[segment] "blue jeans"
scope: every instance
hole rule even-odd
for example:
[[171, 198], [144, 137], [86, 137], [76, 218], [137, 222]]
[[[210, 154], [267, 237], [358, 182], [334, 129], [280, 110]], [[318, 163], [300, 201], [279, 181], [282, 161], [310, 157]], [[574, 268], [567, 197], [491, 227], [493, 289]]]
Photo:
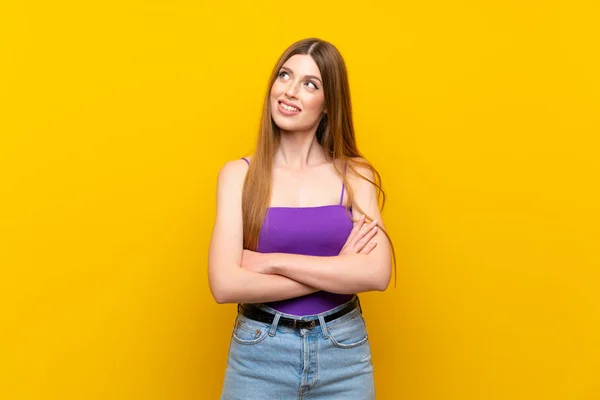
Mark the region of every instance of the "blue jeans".
[[337, 311], [353, 301], [359, 301], [357, 297], [350, 301], [324, 313], [302, 317], [302, 319], [319, 321], [313, 329], [295, 329], [277, 325], [280, 317], [299, 318], [288, 314], [284, 314], [262, 304], [256, 306], [275, 315], [274, 321], [270, 324], [256, 321], [239, 314], [236, 319], [232, 334], [221, 400], [260, 400], [315, 399], [370, 400], [375, 398], [375, 392], [370, 347], [364, 318], [359, 307], [336, 319], [325, 323], [324, 317]]

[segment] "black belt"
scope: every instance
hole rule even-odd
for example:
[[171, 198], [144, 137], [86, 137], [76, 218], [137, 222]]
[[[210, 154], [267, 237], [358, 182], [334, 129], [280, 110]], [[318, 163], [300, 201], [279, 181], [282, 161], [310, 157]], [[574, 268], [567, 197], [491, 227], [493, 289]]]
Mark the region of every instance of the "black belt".
[[[275, 315], [265, 311], [251, 304], [238, 304], [238, 312], [243, 315], [251, 319], [261, 322], [270, 324], [274, 321]], [[280, 317], [278, 325], [280, 325], [297, 329], [313, 329], [319, 321], [318, 319], [308, 320], [304, 320], [284, 317]], [[359, 307], [359, 301], [357, 296], [352, 302], [340, 310], [324, 317], [324, 321], [327, 322], [331, 321], [340, 317]]]

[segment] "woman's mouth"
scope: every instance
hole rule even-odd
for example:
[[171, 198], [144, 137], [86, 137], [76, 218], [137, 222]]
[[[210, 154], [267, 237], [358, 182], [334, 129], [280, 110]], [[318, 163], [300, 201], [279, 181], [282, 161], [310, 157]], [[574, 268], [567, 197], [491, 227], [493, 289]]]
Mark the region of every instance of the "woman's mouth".
[[301, 110], [295, 107], [286, 104], [280, 101], [279, 103], [278, 101], [278, 108], [281, 113], [289, 116], [298, 114]]

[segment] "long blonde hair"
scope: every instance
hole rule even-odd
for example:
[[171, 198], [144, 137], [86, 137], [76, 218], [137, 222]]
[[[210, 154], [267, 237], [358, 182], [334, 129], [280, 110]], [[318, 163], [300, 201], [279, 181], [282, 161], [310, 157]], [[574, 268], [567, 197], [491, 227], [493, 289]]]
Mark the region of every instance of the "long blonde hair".
[[[385, 204], [385, 194], [381, 186], [381, 179], [379, 173], [360, 153], [356, 144], [348, 79], [345, 63], [340, 53], [335, 46], [328, 42], [315, 38], [309, 38], [298, 41], [286, 49], [277, 62], [270, 77], [264, 102], [256, 149], [245, 179], [242, 198], [244, 249], [256, 250], [263, 219], [270, 203], [273, 162], [273, 157], [278, 147], [281, 133], [279, 127], [273, 122], [270, 98], [270, 92], [281, 68], [288, 59], [297, 54], [310, 55], [318, 66], [322, 76], [326, 112], [320, 120], [316, 133], [317, 141], [324, 149], [326, 158], [331, 161], [339, 160], [338, 166], [334, 163], [336, 170], [343, 179], [348, 197], [347, 210], [353, 202], [354, 194], [346, 176], [338, 167], [344, 164], [357, 175], [373, 184], [377, 189], [377, 199], [382, 211]], [[370, 169], [375, 179], [371, 180], [358, 172], [357, 168], [362, 166]], [[396, 264], [394, 247], [387, 232], [382, 229], [390, 242], [395, 268]], [[357, 211], [364, 214], [363, 210], [356, 206]], [[366, 213], [367, 221], [372, 219]]]

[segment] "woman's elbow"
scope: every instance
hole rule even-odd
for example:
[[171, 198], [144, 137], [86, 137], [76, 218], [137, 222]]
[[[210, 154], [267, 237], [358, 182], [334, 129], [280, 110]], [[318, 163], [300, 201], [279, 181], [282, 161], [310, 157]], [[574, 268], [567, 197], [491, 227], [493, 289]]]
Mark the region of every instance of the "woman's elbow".
[[220, 304], [224, 304], [231, 303], [227, 297], [224, 293], [217, 292], [213, 292], [213, 297], [216, 303]]
[[220, 284], [216, 282], [209, 281], [209, 286], [212, 296], [216, 303], [221, 304], [234, 303], [232, 295], [232, 290], [224, 284]]
[[389, 283], [390, 279], [388, 278], [384, 279], [379, 279], [375, 284], [375, 288], [373, 288], [377, 291], [384, 292], [387, 288], [389, 285]]
[[390, 268], [383, 269], [380, 273], [376, 274], [375, 273], [374, 279], [375, 278], [372, 283], [373, 285], [373, 290], [382, 292], [386, 290], [388, 288], [391, 278], [391, 265]]
[[225, 292], [221, 290], [217, 290], [216, 288], [211, 287], [211, 292], [212, 296], [216, 303], [221, 304], [223, 304], [228, 303], [227, 298]]

